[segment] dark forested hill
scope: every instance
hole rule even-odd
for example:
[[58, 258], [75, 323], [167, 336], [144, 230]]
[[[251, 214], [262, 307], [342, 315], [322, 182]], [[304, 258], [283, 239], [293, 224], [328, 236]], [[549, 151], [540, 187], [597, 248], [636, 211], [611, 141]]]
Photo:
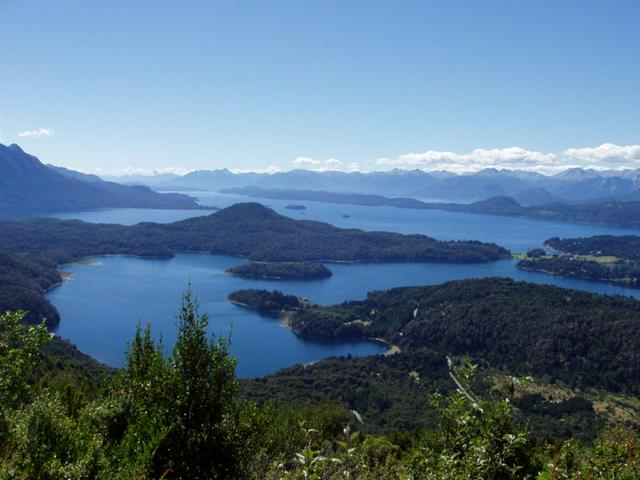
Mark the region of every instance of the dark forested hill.
[[9, 310], [24, 310], [29, 312], [25, 319], [31, 323], [38, 323], [44, 319], [50, 326], [59, 322], [59, 315], [55, 308], [43, 296], [44, 292], [53, 285], [61, 281], [60, 276], [56, 269], [54, 264], [30, 260], [22, 256], [0, 251], [0, 313]]
[[103, 181], [96, 177], [45, 165], [34, 156], [27, 154], [18, 145], [7, 146], [0, 144], [0, 211], [7, 210], [28, 212], [72, 210], [111, 207], [160, 208], [199, 208], [194, 199], [185, 195], [175, 194], [161, 194], [143, 186], [129, 186]]
[[5, 222], [0, 222], [3, 234], [0, 238], [0, 247], [12, 251], [45, 255], [60, 263], [89, 255], [120, 254], [160, 257], [170, 256], [179, 251], [202, 251], [217, 254], [238, 255], [261, 261], [302, 261], [307, 260], [384, 262], [389, 261], [443, 262], [462, 263], [492, 261], [507, 257], [510, 252], [496, 245], [472, 241], [439, 241], [423, 235], [406, 235], [384, 232], [365, 232], [360, 230], [338, 228], [325, 223], [289, 219], [259, 204], [235, 204], [208, 216], [192, 218], [169, 224], [142, 223], [134, 226], [91, 224], [79, 221], [68, 221], [45, 219]]
[[300, 335], [351, 338], [366, 338], [381, 337], [399, 346], [405, 353], [427, 348], [445, 355], [470, 356], [475, 360], [512, 373], [534, 375], [582, 388], [591, 386], [616, 391], [640, 393], [637, 380], [640, 376], [640, 302], [629, 298], [604, 296], [578, 291], [495, 278], [450, 282], [436, 286], [402, 288], [370, 293], [365, 301], [353, 301], [330, 307], [302, 307], [288, 312], [287, 319], [293, 330]]
[[[259, 261], [367, 261], [371, 262], [400, 261], [465, 263], [492, 261], [510, 256], [508, 251], [496, 245], [470, 241], [440, 241], [421, 235], [405, 235], [383, 232], [368, 232], [352, 229], [341, 229], [324, 223], [295, 220], [280, 215], [262, 205], [249, 203], [235, 205], [205, 217], [193, 218], [170, 224], [143, 223], [131, 226], [86, 223], [75, 220], [36, 219], [0, 222], [0, 248], [13, 253], [13, 260], [25, 257], [29, 259], [19, 274], [6, 273], [2, 293], [6, 308], [45, 311], [48, 304], [42, 295], [42, 290], [56, 281], [55, 265], [93, 255], [119, 254], [166, 258], [180, 251], [195, 251], [242, 256]], [[25, 273], [41, 267], [50, 275], [38, 285]], [[44, 316], [55, 323], [55, 316], [51, 313]]]

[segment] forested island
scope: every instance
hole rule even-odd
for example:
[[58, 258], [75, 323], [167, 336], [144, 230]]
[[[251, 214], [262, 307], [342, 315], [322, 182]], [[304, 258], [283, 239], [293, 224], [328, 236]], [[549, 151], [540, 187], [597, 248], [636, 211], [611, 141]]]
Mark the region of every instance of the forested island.
[[325, 223], [290, 219], [256, 203], [235, 204], [208, 216], [192, 218], [169, 224], [143, 223], [131, 226], [88, 223], [76, 220], [36, 219], [0, 222], [0, 249], [7, 253], [0, 265], [0, 300], [6, 308], [30, 310], [30, 320], [45, 318], [51, 324], [57, 323], [59, 316], [43, 296], [44, 291], [60, 281], [55, 265], [76, 261], [85, 257], [100, 255], [130, 255], [154, 258], [169, 258], [178, 252], [201, 252], [241, 256], [255, 261], [278, 262], [364, 261], [373, 262], [442, 262], [463, 263], [495, 261], [509, 256], [509, 251], [496, 245], [474, 241], [439, 241], [423, 235], [407, 235], [385, 232], [369, 232], [353, 229], [342, 229]]
[[290, 204], [285, 207], [285, 209], [294, 210], [299, 210], [301, 211], [306, 210], [306, 206], [297, 204]]
[[278, 291], [270, 291], [255, 289], [246, 289], [233, 292], [227, 297], [229, 301], [237, 305], [252, 309], [262, 313], [275, 313], [283, 311], [287, 311], [296, 310], [303, 307], [307, 302], [293, 295], [288, 295]]
[[565, 239], [553, 238], [546, 241], [545, 245], [556, 250], [559, 254], [528, 255], [518, 261], [517, 267], [521, 269], [536, 271], [558, 276], [584, 279], [591, 281], [605, 282], [633, 288], [640, 288], [640, 236], [617, 236], [605, 235], [586, 238]]
[[227, 269], [226, 273], [249, 278], [279, 280], [307, 280], [327, 278], [332, 276], [332, 271], [322, 264], [311, 262], [251, 262], [251, 263], [240, 265]]
[[230, 193], [262, 198], [292, 200], [302, 200], [354, 205], [377, 206], [387, 206], [414, 209], [431, 209], [465, 213], [500, 215], [538, 219], [607, 225], [634, 228], [640, 227], [640, 201], [607, 201], [576, 204], [557, 202], [542, 205], [528, 206], [520, 205], [515, 199], [505, 196], [499, 196], [468, 204], [426, 202], [412, 198], [388, 197], [373, 194], [341, 193], [322, 191], [286, 189], [267, 189], [249, 186], [236, 188], [222, 189], [221, 193]]

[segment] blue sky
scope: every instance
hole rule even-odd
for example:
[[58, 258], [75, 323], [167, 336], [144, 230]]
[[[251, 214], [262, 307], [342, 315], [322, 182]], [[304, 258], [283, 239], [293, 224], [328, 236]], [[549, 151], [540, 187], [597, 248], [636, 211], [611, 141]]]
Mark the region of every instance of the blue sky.
[[486, 166], [551, 170], [574, 164], [604, 167], [640, 167], [640, 1], [626, 1], [348, 1], [182, 1], [0, 0], [0, 45], [3, 53], [0, 80], [0, 135], [3, 143], [17, 142], [44, 161], [87, 171], [121, 172], [130, 169], [217, 168], [250, 169], [331, 168], [373, 170], [397, 167], [410, 168], [471, 170]]

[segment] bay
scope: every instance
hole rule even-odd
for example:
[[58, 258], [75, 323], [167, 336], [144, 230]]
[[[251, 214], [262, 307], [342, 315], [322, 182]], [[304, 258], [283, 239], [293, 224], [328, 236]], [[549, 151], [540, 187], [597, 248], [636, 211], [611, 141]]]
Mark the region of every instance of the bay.
[[[119, 366], [124, 360], [124, 350], [138, 323], [151, 322], [155, 335], [161, 334], [167, 349], [172, 348], [176, 332], [175, 318], [181, 294], [190, 283], [201, 304], [201, 310], [211, 315], [211, 332], [219, 336], [231, 338], [231, 352], [238, 360], [239, 377], [261, 376], [297, 363], [309, 363], [329, 356], [342, 355], [362, 356], [382, 353], [386, 347], [369, 341], [333, 341], [299, 338], [275, 319], [261, 316], [226, 301], [226, 295], [235, 290], [245, 288], [275, 289], [308, 298], [315, 303], [332, 304], [347, 300], [364, 298], [368, 291], [413, 285], [429, 285], [451, 280], [499, 276], [601, 293], [640, 296], [640, 291], [607, 284], [553, 277], [545, 274], [516, 270], [514, 261], [508, 260], [484, 264], [462, 265], [423, 263], [361, 264], [327, 264], [334, 274], [332, 278], [305, 282], [255, 280], [225, 275], [223, 270], [246, 261], [235, 257], [185, 253], [168, 260], [153, 260], [125, 257], [95, 257], [95, 264], [73, 264], [61, 268], [74, 274], [72, 280], [49, 292], [48, 297], [60, 312], [62, 320], [55, 333], [70, 340], [86, 353], [110, 365]], [[640, 234], [638, 230], [462, 213], [302, 202], [307, 207], [303, 212], [285, 209], [292, 202], [270, 200], [263, 203], [282, 214], [295, 218], [325, 221], [341, 227], [425, 234], [440, 239], [473, 239], [497, 243], [517, 253], [540, 246], [548, 237], [586, 236], [606, 234]], [[133, 224], [142, 221], [169, 222], [211, 212], [174, 210], [104, 209], [92, 211], [52, 214], [60, 218], [76, 218], [91, 222]], [[248, 198], [207, 192], [196, 192], [202, 204], [224, 207]]]

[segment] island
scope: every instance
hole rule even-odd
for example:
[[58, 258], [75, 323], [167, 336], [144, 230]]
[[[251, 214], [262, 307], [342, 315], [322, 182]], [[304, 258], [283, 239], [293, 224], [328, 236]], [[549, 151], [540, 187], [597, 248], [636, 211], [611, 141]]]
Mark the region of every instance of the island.
[[[10, 309], [31, 309], [33, 305], [51, 311], [42, 317], [52, 324], [57, 323], [57, 317], [44, 297], [45, 290], [62, 281], [55, 266], [92, 256], [109, 255], [129, 255], [150, 258], [170, 258], [178, 252], [197, 252], [238, 256], [254, 261], [269, 262], [435, 262], [466, 263], [489, 262], [511, 257], [509, 251], [495, 244], [476, 241], [442, 241], [423, 235], [408, 235], [386, 232], [373, 232], [341, 228], [322, 222], [291, 219], [257, 203], [243, 203], [233, 205], [209, 215], [166, 224], [146, 222], [131, 226], [108, 224], [94, 224], [76, 220], [36, 219], [0, 222], [0, 249], [17, 261], [26, 262], [22, 267], [26, 275], [15, 276], [13, 264], [0, 264], [0, 278], [4, 278], [3, 294]], [[30, 281], [26, 292], [24, 279], [39, 269], [43, 275], [36, 286]], [[26, 303], [19, 299], [28, 297], [32, 300]], [[15, 294], [16, 288], [20, 289], [20, 295]]]
[[548, 220], [607, 225], [634, 228], [640, 227], [640, 201], [606, 201], [575, 204], [557, 202], [525, 207], [509, 196], [498, 196], [469, 204], [426, 202], [412, 198], [400, 197], [388, 197], [372, 194], [343, 193], [323, 191], [288, 189], [268, 189], [251, 186], [234, 188], [222, 189], [220, 193], [229, 193], [259, 198], [287, 200], [301, 200], [340, 204], [372, 206], [387, 206], [399, 208], [448, 211], [461, 213], [486, 214]]
[[632, 288], [640, 288], [640, 236], [614, 236], [606, 235], [586, 238], [566, 239], [553, 238], [546, 241], [545, 245], [553, 249], [558, 253], [550, 255], [546, 254], [540, 254], [538, 249], [519, 259], [517, 267], [524, 270], [536, 271], [553, 275], [614, 284]]
[[300, 211], [306, 210], [306, 206], [296, 204], [286, 205], [285, 209], [292, 210], [302, 210]]
[[236, 305], [251, 309], [263, 313], [270, 313], [297, 310], [309, 304], [307, 300], [295, 296], [284, 294], [279, 291], [270, 291], [255, 289], [246, 289], [233, 292], [227, 296], [228, 301]]
[[322, 264], [311, 262], [252, 262], [250, 263], [236, 266], [226, 270], [227, 273], [248, 278], [278, 280], [307, 280], [328, 278], [332, 276], [332, 271]]

